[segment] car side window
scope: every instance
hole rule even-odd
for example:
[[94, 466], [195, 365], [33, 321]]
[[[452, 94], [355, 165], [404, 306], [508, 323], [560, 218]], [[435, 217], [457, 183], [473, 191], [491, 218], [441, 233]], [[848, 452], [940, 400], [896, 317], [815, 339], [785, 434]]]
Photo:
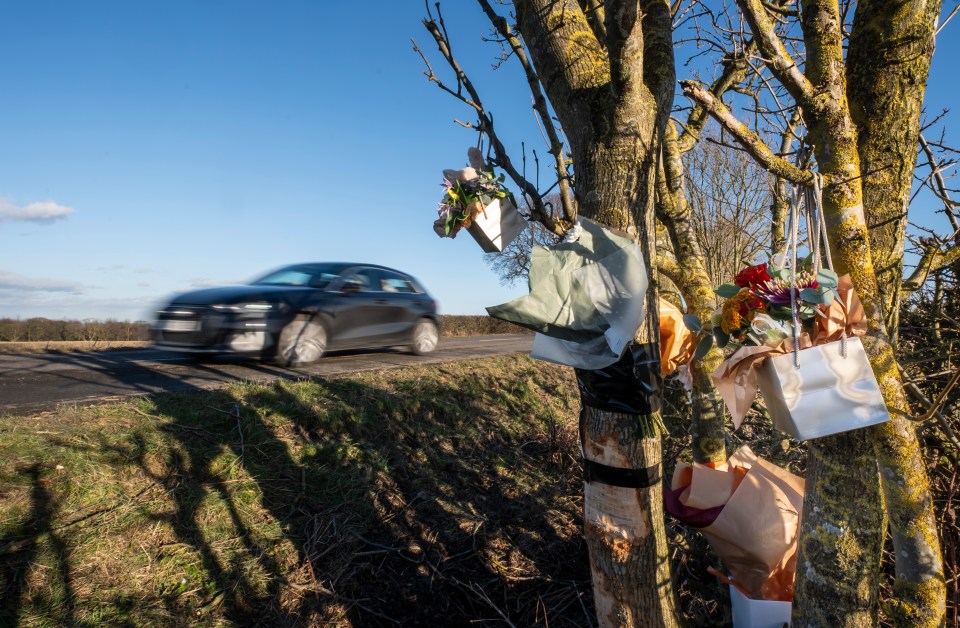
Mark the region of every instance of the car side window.
[[415, 289], [409, 280], [397, 274], [381, 271], [381, 286], [383, 291], [397, 293], [415, 293]]
[[336, 275], [329, 273], [322, 273], [311, 276], [309, 283], [310, 287], [321, 289], [325, 288], [336, 276]]
[[350, 273], [344, 277], [345, 282], [354, 282], [358, 287], [357, 291], [361, 292], [380, 291], [379, 275], [375, 269], [361, 269]]

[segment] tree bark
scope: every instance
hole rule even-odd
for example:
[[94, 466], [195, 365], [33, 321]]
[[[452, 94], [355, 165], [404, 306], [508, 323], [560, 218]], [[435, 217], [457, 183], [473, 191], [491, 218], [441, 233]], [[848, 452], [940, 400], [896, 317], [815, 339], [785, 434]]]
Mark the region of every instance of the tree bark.
[[[841, 437], [822, 439], [820, 455], [812, 456], [811, 476], [849, 465], [851, 448], [869, 458], [860, 441], [870, 435], [876, 444], [874, 458], [879, 462], [894, 539], [899, 584], [898, 593], [904, 595], [897, 606], [911, 625], [924, 625], [931, 619], [938, 625], [944, 616], [942, 570], [929, 486], [912, 426], [901, 417], [910, 412], [884, 323], [882, 294], [874, 267], [871, 245], [863, 204], [861, 170], [858, 134], [846, 97], [847, 89], [843, 60], [839, 12], [835, 0], [814, 0], [803, 3], [803, 27], [808, 57], [807, 76], [820, 94], [830, 94], [829, 98], [815, 99], [804, 108], [808, 113], [808, 127], [821, 173], [830, 182], [824, 192], [824, 211], [836, 272], [850, 275], [864, 306], [869, 326], [864, 343], [886, 403], [894, 418], [887, 424]], [[794, 617], [803, 621], [823, 614], [819, 607], [827, 592], [805, 571], [811, 564], [805, 551], [813, 542], [821, 543], [809, 520], [804, 526], [798, 570], [798, 596], [801, 600]], [[857, 508], [856, 519], [848, 520], [850, 527], [859, 538], [869, 595], [860, 596], [873, 603], [878, 579], [871, 571], [879, 568], [879, 530], [869, 533], [868, 521], [877, 519]], [[805, 504], [805, 515], [816, 513], [820, 522], [840, 522], [848, 504], [829, 510], [825, 491], [817, 491]], [[874, 491], [876, 476], [873, 464], [859, 473], [864, 491]], [[838, 557], [846, 560], [842, 536], [832, 535], [831, 543], [837, 543]], [[875, 623], [875, 609], [857, 605], [867, 621]], [[805, 604], [802, 593], [813, 588], [816, 594]], [[854, 446], [844, 442], [850, 438], [858, 440]]]
[[[797, 626], [876, 626], [883, 532], [878, 470], [866, 432], [861, 430], [817, 439], [810, 447], [792, 619]], [[849, 114], [843, 68], [842, 27], [837, 0], [807, 0], [802, 3], [802, 22], [807, 60], [805, 73], [801, 73], [776, 36], [771, 22], [759, 0], [740, 0], [747, 20], [772, 70], [802, 108], [820, 172], [829, 183], [824, 190], [823, 204], [835, 269], [841, 274], [849, 272], [875, 327], [877, 310], [875, 306], [876, 280], [873, 272], [862, 209], [856, 129]]]

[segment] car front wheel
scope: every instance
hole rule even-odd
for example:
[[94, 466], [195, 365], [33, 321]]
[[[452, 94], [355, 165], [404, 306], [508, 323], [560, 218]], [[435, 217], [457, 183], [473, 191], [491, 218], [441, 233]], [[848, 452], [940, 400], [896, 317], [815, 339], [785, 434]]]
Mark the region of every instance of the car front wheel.
[[285, 366], [295, 366], [304, 365], [315, 361], [322, 357], [326, 349], [327, 341], [327, 332], [321, 323], [306, 316], [299, 316], [284, 327], [278, 336], [275, 360]]
[[431, 353], [437, 348], [439, 340], [439, 331], [435, 322], [427, 318], [423, 318], [419, 320], [414, 328], [410, 350], [416, 355], [425, 355]]

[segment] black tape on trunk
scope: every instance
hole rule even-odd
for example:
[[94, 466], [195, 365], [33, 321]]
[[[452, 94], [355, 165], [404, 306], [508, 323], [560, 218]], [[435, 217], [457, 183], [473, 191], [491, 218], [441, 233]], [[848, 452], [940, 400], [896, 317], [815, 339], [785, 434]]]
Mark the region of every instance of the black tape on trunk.
[[645, 344], [631, 344], [619, 361], [603, 369], [595, 370], [575, 369], [576, 375], [583, 404], [603, 411], [642, 415], [650, 415], [660, 410], [662, 381], [660, 353], [658, 345], [651, 343]]
[[584, 481], [590, 483], [598, 483], [627, 488], [649, 488], [661, 482], [661, 474], [660, 465], [643, 469], [628, 469], [608, 466], [589, 460], [584, 460]]

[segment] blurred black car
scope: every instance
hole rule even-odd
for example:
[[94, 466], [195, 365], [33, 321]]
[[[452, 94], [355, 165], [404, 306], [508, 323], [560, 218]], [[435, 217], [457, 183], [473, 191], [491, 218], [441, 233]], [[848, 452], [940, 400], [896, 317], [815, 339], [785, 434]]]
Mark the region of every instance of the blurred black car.
[[316, 361], [328, 350], [335, 350], [404, 345], [417, 355], [434, 352], [439, 342], [439, 322], [436, 303], [413, 277], [392, 269], [368, 264], [336, 263], [306, 263], [284, 267], [245, 285], [219, 287], [194, 291], [176, 296], [169, 305], [160, 311], [151, 331], [155, 346], [166, 350], [203, 354], [234, 354], [255, 355], [290, 367]]

